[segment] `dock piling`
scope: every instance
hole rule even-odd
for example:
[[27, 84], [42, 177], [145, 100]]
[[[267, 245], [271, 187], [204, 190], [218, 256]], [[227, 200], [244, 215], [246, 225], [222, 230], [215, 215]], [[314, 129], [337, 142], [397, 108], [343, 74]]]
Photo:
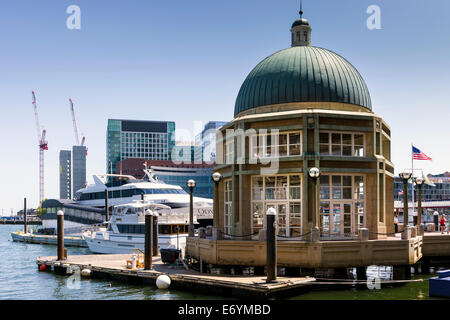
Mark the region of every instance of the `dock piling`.
[[27, 200], [28, 199], [24, 198], [24, 233], [27, 234]]
[[275, 208], [269, 208], [266, 213], [267, 221], [267, 234], [266, 238], [267, 250], [267, 277], [266, 282], [268, 283], [276, 281], [277, 273], [277, 263], [276, 240], [276, 223], [275, 219], [277, 214]]
[[147, 212], [145, 216], [145, 234], [144, 255], [144, 270], [148, 270], [152, 269], [152, 243], [153, 237], [152, 233], [153, 225], [153, 215], [151, 212]]
[[[151, 255], [156, 256], [160, 255], [159, 254], [158, 245], [158, 216], [156, 213], [153, 217], [153, 226], [152, 224], [153, 230], [153, 254]], [[178, 250], [178, 245], [177, 248]]]
[[57, 213], [57, 258], [59, 261], [64, 260], [64, 212], [60, 209]]

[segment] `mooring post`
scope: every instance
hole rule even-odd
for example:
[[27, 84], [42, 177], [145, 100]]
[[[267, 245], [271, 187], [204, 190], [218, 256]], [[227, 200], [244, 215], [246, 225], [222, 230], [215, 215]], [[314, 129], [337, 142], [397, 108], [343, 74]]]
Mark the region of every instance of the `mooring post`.
[[110, 221], [109, 220], [109, 206], [108, 191], [109, 190], [105, 189], [105, 206], [106, 218], [106, 222]]
[[27, 231], [27, 202], [25, 197], [24, 199], [24, 232], [26, 235]]
[[152, 212], [148, 211], [147, 212], [145, 216], [145, 234], [144, 255], [144, 270], [148, 270], [152, 269], [152, 242], [153, 238], [152, 234], [153, 220], [153, 216]]
[[64, 214], [62, 210], [57, 211], [57, 260], [64, 260]]
[[266, 281], [267, 283], [276, 281], [277, 271], [277, 263], [276, 240], [276, 229], [275, 222], [277, 212], [274, 208], [269, 208], [266, 213], [267, 221], [267, 234], [266, 238], [267, 256], [267, 277]]
[[153, 256], [158, 256], [159, 253], [158, 248], [158, 216], [156, 212], [155, 213], [153, 217], [153, 226], [152, 224], [153, 230], [152, 232], [153, 236]]

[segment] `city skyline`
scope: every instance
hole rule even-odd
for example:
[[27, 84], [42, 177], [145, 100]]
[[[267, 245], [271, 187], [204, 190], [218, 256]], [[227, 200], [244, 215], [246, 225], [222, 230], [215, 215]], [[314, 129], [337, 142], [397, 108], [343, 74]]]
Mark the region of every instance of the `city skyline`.
[[[298, 16], [298, 1], [252, 1], [231, 1], [224, 3], [203, 1], [193, 4], [177, 1], [159, 4], [140, 1], [118, 4], [105, 1], [62, 1], [44, 4], [21, 1], [0, 5], [0, 25], [5, 51], [0, 54], [0, 65], [4, 71], [0, 87], [0, 98], [3, 115], [0, 121], [0, 131], [4, 140], [1, 164], [5, 178], [0, 188], [0, 206], [8, 215], [11, 207], [18, 212], [27, 196], [29, 205], [36, 208], [39, 190], [38, 180], [39, 168], [37, 140], [30, 91], [35, 90], [42, 125], [47, 131], [49, 150], [45, 152], [45, 197], [58, 197], [58, 152], [75, 144], [68, 99], [73, 98], [80, 132], [85, 135], [88, 148], [87, 167], [88, 182], [94, 173], [105, 173], [106, 142], [106, 127], [108, 119], [175, 121], [176, 128], [191, 132], [192, 142], [199, 129], [195, 122], [206, 123], [210, 120], [232, 120], [235, 100], [242, 82], [258, 61], [272, 53], [290, 46], [289, 26]], [[443, 30], [450, 30], [450, 24], [445, 15], [450, 4], [442, 0], [429, 3], [425, 1], [388, 3], [381, 1], [347, 1], [336, 3], [332, 1], [304, 1], [304, 17], [308, 18], [313, 28], [312, 45], [328, 48], [346, 57], [361, 73], [368, 85], [374, 112], [384, 118], [392, 128], [392, 159], [397, 173], [411, 167], [411, 143], [434, 161], [415, 161], [414, 167], [436, 175], [450, 169], [447, 164], [450, 128], [446, 124], [446, 94], [450, 80], [450, 64], [446, 55], [450, 47]], [[74, 3], [81, 8], [81, 30], [71, 30], [66, 27], [66, 8]], [[365, 23], [370, 15], [365, 11], [372, 4], [381, 8], [381, 30], [369, 30]]]

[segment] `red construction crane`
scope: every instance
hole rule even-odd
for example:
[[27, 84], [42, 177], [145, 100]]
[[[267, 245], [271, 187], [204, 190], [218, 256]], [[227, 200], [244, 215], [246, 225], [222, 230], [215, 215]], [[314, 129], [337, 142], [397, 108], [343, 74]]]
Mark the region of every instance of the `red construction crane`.
[[[77, 126], [75, 114], [74, 109], [74, 105], [72, 99], [69, 99], [71, 109], [72, 119], [74, 130], [76, 141], [76, 145], [79, 146], [84, 146], [85, 140], [85, 138], [83, 134], [82, 135], [81, 145], [79, 139]], [[87, 156], [87, 151], [88, 149], [86, 147], [86, 154]]]
[[48, 149], [48, 143], [45, 138], [46, 138], [46, 131], [47, 130], [43, 129], [41, 134], [38, 112], [35, 94], [32, 90], [32, 102], [34, 109], [36, 125], [39, 148], [39, 168], [40, 166], [39, 175], [39, 200], [41, 204], [44, 198], [44, 151]]

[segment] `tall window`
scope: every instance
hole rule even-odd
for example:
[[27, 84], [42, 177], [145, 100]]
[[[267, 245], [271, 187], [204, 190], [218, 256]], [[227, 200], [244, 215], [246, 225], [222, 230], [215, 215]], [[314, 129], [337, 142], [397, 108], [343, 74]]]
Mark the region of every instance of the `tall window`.
[[224, 181], [224, 200], [225, 198], [224, 205], [224, 229], [225, 233], [230, 234], [231, 234], [232, 226], [232, 181], [231, 179], [229, 180]]
[[233, 164], [234, 162], [234, 143], [233, 139], [229, 139], [226, 141], [225, 148], [225, 163], [228, 164]]
[[365, 157], [365, 143], [364, 134], [360, 133], [348, 133], [326, 132], [320, 132], [319, 138], [320, 148], [320, 154], [323, 155], [344, 156]]
[[260, 135], [252, 135], [250, 141], [250, 156], [252, 159], [263, 158], [282, 157], [293, 156], [301, 156], [301, 132], [281, 132], [277, 135], [273, 135], [269, 133]]
[[297, 237], [301, 236], [301, 179], [300, 175], [279, 175], [275, 176], [256, 176], [252, 177], [252, 222], [253, 233], [265, 227], [265, 212], [270, 208], [275, 208], [277, 212], [278, 235], [282, 236]]
[[319, 209], [320, 219], [320, 229], [322, 239], [349, 238], [355, 238], [359, 228], [363, 227], [365, 223], [364, 218], [365, 214], [365, 203], [364, 176], [358, 175], [322, 175], [320, 178], [320, 205]]

